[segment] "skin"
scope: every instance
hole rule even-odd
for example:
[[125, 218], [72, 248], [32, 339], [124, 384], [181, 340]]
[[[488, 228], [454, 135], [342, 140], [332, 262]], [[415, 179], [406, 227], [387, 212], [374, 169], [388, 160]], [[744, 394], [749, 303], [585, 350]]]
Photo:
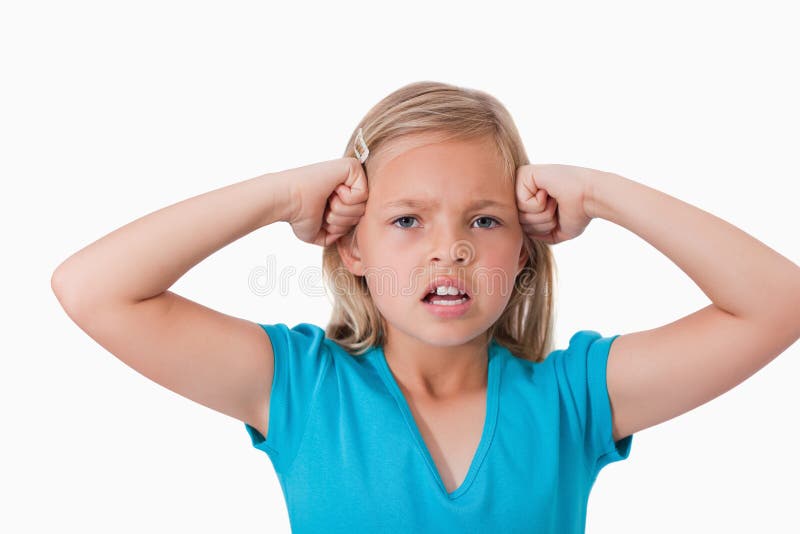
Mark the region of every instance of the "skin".
[[[364, 214], [356, 226], [353, 240], [340, 239], [337, 243], [345, 265], [354, 274], [364, 276], [376, 306], [384, 317], [387, 330], [384, 354], [399, 383], [418, 399], [442, 400], [485, 389], [487, 376], [487, 329], [500, 317], [510, 298], [515, 278], [525, 265], [527, 254], [523, 247], [523, 232], [519, 219], [513, 179], [503, 177], [502, 160], [488, 139], [442, 141], [433, 133], [396, 140], [386, 149], [368, 160], [366, 170], [369, 182], [369, 195]], [[473, 302], [466, 314], [457, 318], [441, 318], [429, 312], [421, 299], [427, 286], [437, 275], [455, 276], [465, 281]], [[440, 207], [386, 207], [385, 203], [403, 198], [440, 201]], [[476, 199], [493, 199], [500, 205], [469, 210], [468, 205]]]
[[[392, 266], [398, 275], [427, 274], [435, 267], [463, 268], [466, 280], [480, 268], [499, 267], [510, 282], [523, 264], [520, 224], [529, 237], [552, 245], [579, 236], [592, 218], [603, 218], [643, 238], [689, 276], [713, 303], [660, 327], [617, 336], [608, 355], [607, 382], [615, 440], [683, 414], [740, 384], [800, 339], [800, 267], [728, 222], [660, 191], [615, 174], [566, 164], [524, 165], [516, 169], [518, 220], [504, 209], [484, 209], [474, 214], [465, 212], [466, 199], [496, 197], [511, 203], [514, 195], [499, 176], [498, 156], [485, 145], [450, 143], [426, 147], [422, 139], [407, 140], [366, 163], [374, 193], [356, 231], [357, 243], [339, 249], [354, 274], [366, 273], [369, 267]], [[265, 355], [264, 331], [256, 324], [216, 312], [168, 289], [197, 262], [242, 236], [278, 221], [288, 221], [299, 238], [321, 245], [345, 233], [348, 220], [360, 216], [365, 193], [360, 165], [354, 158], [342, 158], [245, 180], [171, 205], [133, 221], [73, 254], [54, 271], [50, 286], [71, 318], [96, 341], [133, 369], [185, 397], [255, 426], [264, 437], [268, 427], [268, 393], [262, 385], [271, 381], [273, 358]], [[510, 291], [488, 293], [478, 277], [471, 315], [458, 320], [438, 320], [418, 303], [426, 280], [404, 295], [386, 293], [379, 279], [366, 278], [389, 327], [387, 359], [407, 392], [415, 416], [430, 423], [419, 425], [449, 491], [462, 481], [480, 434], [486, 376], [483, 334], [505, 305]], [[437, 212], [384, 214], [379, 208], [385, 200], [410, 193], [432, 195], [443, 203]], [[335, 188], [332, 233], [319, 229], [324, 201], [312, 192]], [[448, 255], [452, 243], [469, 244], [470, 262], [462, 265]], [[502, 219], [503, 230], [472, 227], [479, 214]], [[413, 229], [392, 229], [389, 216], [417, 215]], [[306, 183], [311, 193], [296, 188]]]
[[[614, 173], [562, 164], [524, 165], [517, 169], [515, 183], [518, 223], [506, 218], [506, 232], [498, 232], [496, 241], [457, 223], [466, 195], [510, 195], [500, 179], [486, 180], [491, 175], [493, 151], [480, 145], [444, 144], [401, 153], [382, 167], [377, 157], [374, 173], [376, 195], [398, 195], [406, 191], [437, 193], [445, 198], [442, 210], [423, 218], [424, 230], [417, 236], [400, 238], [386, 231], [371, 191], [367, 219], [357, 233], [363, 244], [364, 265], [397, 265], [405, 275], [412, 265], [453, 264], [444, 255], [446, 245], [469, 235], [478, 263], [500, 266], [511, 276], [522, 230], [531, 238], [553, 245], [579, 236], [594, 217], [620, 225], [639, 236], [670, 259], [690, 277], [713, 303], [660, 327], [618, 336], [609, 350], [607, 377], [614, 441], [692, 410], [738, 385], [774, 359], [800, 337], [797, 309], [800, 304], [800, 267], [730, 223], [667, 194]], [[412, 296], [408, 300], [377, 297], [375, 302], [390, 322], [390, 354], [394, 366], [416, 390], [453, 393], [485, 382], [485, 366], [476, 372], [485, 355], [485, 345], [478, 344], [479, 334], [496, 319], [508, 297], [482, 298], [475, 308], [476, 316], [446, 325], [420, 316]], [[447, 191], [448, 182], [458, 181], [453, 191]]]

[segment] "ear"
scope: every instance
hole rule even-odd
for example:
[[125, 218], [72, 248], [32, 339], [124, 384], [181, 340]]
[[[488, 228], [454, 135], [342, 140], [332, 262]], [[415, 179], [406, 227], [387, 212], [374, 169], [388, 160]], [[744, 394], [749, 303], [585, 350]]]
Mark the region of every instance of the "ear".
[[365, 270], [357, 243], [357, 233], [358, 227], [354, 227], [349, 233], [340, 237], [336, 242], [337, 249], [343, 263], [349, 272], [357, 276], [362, 276]]

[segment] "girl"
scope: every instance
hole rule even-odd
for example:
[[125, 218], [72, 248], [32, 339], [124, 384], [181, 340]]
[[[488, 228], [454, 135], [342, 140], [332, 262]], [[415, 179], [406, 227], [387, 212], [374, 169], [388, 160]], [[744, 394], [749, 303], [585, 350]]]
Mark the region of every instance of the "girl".
[[[293, 532], [584, 532], [588, 495], [602, 467], [629, 457], [634, 433], [696, 408], [742, 382], [800, 338], [800, 268], [779, 254], [723, 220], [665, 194], [613, 173], [565, 165], [530, 165], [517, 130], [507, 110], [487, 93], [440, 83], [422, 82], [408, 85], [385, 97], [360, 121], [343, 158], [264, 175], [194, 197], [131, 222], [71, 256], [54, 272], [52, 286], [66, 312], [86, 333], [135, 370], [175, 392], [242, 421], [254, 447], [266, 452], [281, 482]], [[554, 267], [550, 246], [579, 236], [594, 217], [626, 227], [668, 256], [696, 282], [713, 303], [660, 328], [609, 337], [592, 330], [575, 331], [565, 349], [552, 348]], [[332, 317], [325, 330], [312, 324], [259, 324], [219, 313], [167, 290], [186, 271], [220, 248], [257, 229], [279, 221], [288, 222], [299, 239], [322, 246], [325, 281], [334, 294]], [[759, 286], [741, 282], [759, 278]]]

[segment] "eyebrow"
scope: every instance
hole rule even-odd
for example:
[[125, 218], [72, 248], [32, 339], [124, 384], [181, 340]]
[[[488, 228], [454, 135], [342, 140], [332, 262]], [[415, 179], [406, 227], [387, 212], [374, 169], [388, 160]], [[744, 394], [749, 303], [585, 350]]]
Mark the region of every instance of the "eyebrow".
[[[440, 201], [436, 199], [426, 200], [408, 198], [391, 201], [386, 203], [381, 206], [385, 209], [403, 207], [403, 208], [420, 209], [438, 208], [440, 205]], [[492, 199], [479, 199], [474, 201], [467, 206], [468, 209], [479, 209], [487, 207], [496, 207], [503, 208], [507, 207], [506, 203], [502, 203]]]

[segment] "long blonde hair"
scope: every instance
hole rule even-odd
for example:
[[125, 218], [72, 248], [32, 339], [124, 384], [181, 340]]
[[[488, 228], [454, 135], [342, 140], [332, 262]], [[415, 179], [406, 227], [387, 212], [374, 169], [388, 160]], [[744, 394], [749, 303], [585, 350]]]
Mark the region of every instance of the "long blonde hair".
[[[409, 134], [434, 132], [444, 134], [444, 138], [463, 140], [485, 137], [494, 140], [505, 164], [505, 178], [513, 180], [518, 166], [529, 163], [520, 135], [508, 111], [496, 98], [482, 91], [431, 81], [422, 81], [406, 85], [388, 95], [370, 109], [351, 134], [343, 157], [357, 157], [353, 146], [360, 127], [371, 158], [391, 141]], [[516, 277], [512, 296], [500, 317], [487, 331], [487, 339], [494, 339], [517, 357], [536, 362], [542, 361], [553, 349], [554, 298], [555, 262], [549, 245], [537, 240], [532, 240], [523, 232], [528, 258], [524, 267]], [[362, 354], [372, 347], [385, 343], [386, 329], [384, 319], [370, 296], [365, 277], [355, 275], [346, 269], [335, 242], [323, 248], [323, 281], [327, 290], [333, 288], [333, 310], [325, 335], [354, 355]], [[339, 240], [353, 239], [354, 228]]]

